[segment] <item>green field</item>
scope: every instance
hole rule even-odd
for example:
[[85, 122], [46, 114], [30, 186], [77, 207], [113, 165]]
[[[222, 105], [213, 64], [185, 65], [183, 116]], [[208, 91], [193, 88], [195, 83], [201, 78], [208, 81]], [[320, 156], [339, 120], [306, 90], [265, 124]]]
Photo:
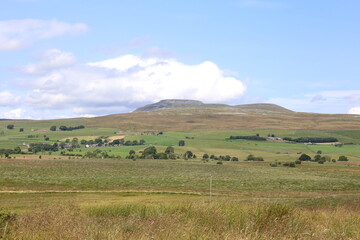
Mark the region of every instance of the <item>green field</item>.
[[[76, 126], [87, 122], [81, 119], [70, 119], [57, 122], [49, 121], [16, 121], [14, 130], [5, 129], [8, 122], [1, 122], [0, 148], [13, 148], [20, 146], [25, 153], [0, 158], [0, 216], [4, 216], [0, 223], [0, 235], [5, 239], [147, 239], [335, 239], [360, 239], [360, 232], [357, 227], [360, 222], [360, 137], [360, 131], [336, 130], [338, 131], [259, 129], [247, 129], [187, 132], [124, 132], [120, 129], [87, 127], [83, 129], [71, 131], [49, 131], [50, 125]], [[22, 143], [59, 143], [75, 138], [88, 140], [98, 138], [114, 137], [129, 140], [145, 140], [145, 145], [87, 148], [83, 145], [70, 151], [65, 149], [63, 153], [83, 155], [88, 152], [98, 149], [105, 151], [113, 158], [83, 158], [79, 156], [65, 156], [59, 152], [40, 152], [36, 154], [26, 153], [27, 149]], [[273, 134], [277, 137], [336, 137], [343, 145], [339, 146], [318, 144], [314, 145], [276, 141], [227, 140], [231, 136], [253, 136], [257, 134], [265, 137]], [[160, 153], [170, 146], [174, 146], [177, 160], [145, 159], [125, 159], [131, 149], [139, 155], [147, 146], [155, 146]], [[342, 155], [349, 157], [349, 162], [326, 162], [322, 164], [306, 161], [293, 167], [278, 166], [270, 167], [271, 162], [295, 162], [303, 152], [313, 157], [319, 152], [333, 160]], [[211, 160], [205, 161], [201, 158], [205, 153], [216, 156], [227, 155], [239, 158], [239, 162]], [[264, 162], [249, 162], [244, 160], [250, 154], [263, 157]], [[187, 151], [191, 151], [198, 157], [186, 160], [181, 156]], [[185, 146], [177, 146], [180, 140], [185, 140]], [[210, 201], [210, 178], [212, 182], [212, 197]], [[24, 132], [19, 132], [19, 128], [24, 128]]]

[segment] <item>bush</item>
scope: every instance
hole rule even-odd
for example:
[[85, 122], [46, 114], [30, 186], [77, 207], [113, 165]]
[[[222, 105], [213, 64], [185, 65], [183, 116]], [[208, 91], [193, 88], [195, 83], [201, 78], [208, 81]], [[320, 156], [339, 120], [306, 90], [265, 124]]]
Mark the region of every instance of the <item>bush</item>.
[[296, 164], [301, 164], [301, 161], [300, 160], [296, 160], [295, 163]]
[[295, 162], [286, 162], [282, 164], [284, 165], [282, 166], [289, 167], [296, 167], [296, 166]]
[[290, 162], [289, 165], [289, 167], [296, 167], [296, 166], [295, 162]]
[[310, 161], [311, 159], [311, 157], [310, 156], [306, 154], [302, 154], [299, 158], [299, 160], [304, 161]]
[[348, 161], [348, 158], [345, 156], [339, 156], [338, 161]]
[[319, 161], [321, 160], [321, 155], [318, 154], [314, 156], [314, 161], [318, 162]]
[[263, 157], [255, 157], [255, 156], [251, 154], [247, 156], [246, 161], [264, 161]]
[[222, 165], [224, 163], [221, 161], [219, 161], [215, 164]]

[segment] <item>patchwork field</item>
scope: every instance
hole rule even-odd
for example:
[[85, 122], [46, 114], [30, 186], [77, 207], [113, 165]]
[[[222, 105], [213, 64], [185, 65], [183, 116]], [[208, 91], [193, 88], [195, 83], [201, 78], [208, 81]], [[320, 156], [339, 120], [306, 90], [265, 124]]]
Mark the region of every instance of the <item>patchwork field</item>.
[[[0, 160], [0, 234], [3, 239], [202, 239], [359, 239], [360, 207], [360, 130], [330, 130], [272, 129], [230, 129], [194, 131], [163, 131], [141, 129], [135, 126], [136, 131], [115, 127], [94, 127], [85, 119], [68, 119], [64, 120], [0, 122], [0, 149], [13, 149], [19, 146], [23, 154], [3, 155]], [[297, 138], [306, 137], [336, 138], [339, 142], [322, 144], [297, 143], [280, 140], [255, 141], [247, 140], [229, 140], [229, 136], [269, 136]], [[173, 146], [175, 159], [141, 159], [142, 152], [151, 145], [163, 153], [169, 146]], [[29, 143], [58, 144], [70, 144], [77, 138], [77, 146], [55, 151], [28, 152]], [[97, 139], [110, 142], [120, 138], [130, 142], [144, 140], [145, 144], [130, 146], [121, 145], [87, 146], [79, 140], [93, 141]], [[315, 161], [303, 161], [291, 167], [285, 164], [294, 162], [303, 154], [308, 154], [313, 160], [318, 153], [327, 160], [321, 164]], [[71, 131], [50, 131], [50, 126], [85, 126], [85, 128]], [[106, 153], [106, 157], [83, 157], [97, 150]], [[265, 161], [246, 161], [249, 155], [260, 157]], [[191, 151], [197, 158], [184, 159], [184, 154]], [[238, 161], [227, 161], [219, 156], [237, 157]], [[340, 156], [346, 156], [349, 161], [337, 161]], [[204, 153], [215, 158], [203, 159]], [[7, 129], [7, 124], [14, 124], [14, 129]], [[136, 157], [128, 158], [132, 149]], [[184, 146], [179, 146], [179, 141], [184, 141]]]

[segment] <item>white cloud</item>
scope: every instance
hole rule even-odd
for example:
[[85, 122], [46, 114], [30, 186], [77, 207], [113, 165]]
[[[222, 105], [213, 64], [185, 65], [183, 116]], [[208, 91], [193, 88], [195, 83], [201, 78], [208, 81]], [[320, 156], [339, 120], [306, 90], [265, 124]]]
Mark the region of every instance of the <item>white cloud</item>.
[[24, 118], [26, 111], [20, 108], [16, 108], [18, 109], [14, 109], [7, 112], [5, 112], [1, 114], [1, 118], [10, 119], [24, 119], [25, 117]]
[[208, 61], [195, 65], [187, 65], [174, 59], [156, 58], [144, 58], [132, 55], [126, 55], [117, 58], [84, 65], [75, 65], [61, 69], [56, 69], [49, 73], [32, 80], [33, 91], [27, 95], [27, 103], [35, 108], [60, 109], [70, 108], [74, 113], [83, 114], [104, 114], [133, 109], [143, 104], [171, 98], [190, 99], [195, 99], [207, 102], [225, 102], [239, 98], [245, 92], [245, 85], [240, 81], [231, 77], [226, 77], [221, 69], [215, 64]]
[[31, 75], [38, 75], [47, 73], [55, 69], [63, 67], [69, 66], [75, 63], [75, 58], [73, 53], [69, 52], [62, 51], [57, 49], [51, 49], [43, 53], [40, 57], [38, 62], [34, 64], [29, 64], [23, 67], [21, 70], [23, 73]]
[[85, 24], [81, 23], [71, 23], [63, 22], [56, 20], [49, 20], [27, 19], [22, 19], [18, 20], [14, 20], [0, 21], [0, 51], [16, 50], [26, 46], [37, 40], [46, 39], [60, 36], [68, 34], [77, 34], [86, 32], [88, 28]]
[[360, 106], [358, 107], [353, 107], [347, 112], [350, 114], [360, 114]]
[[2, 91], [4, 92], [0, 92], [0, 106], [12, 106], [17, 105], [20, 101], [20, 97], [15, 95], [12, 93], [8, 91]]

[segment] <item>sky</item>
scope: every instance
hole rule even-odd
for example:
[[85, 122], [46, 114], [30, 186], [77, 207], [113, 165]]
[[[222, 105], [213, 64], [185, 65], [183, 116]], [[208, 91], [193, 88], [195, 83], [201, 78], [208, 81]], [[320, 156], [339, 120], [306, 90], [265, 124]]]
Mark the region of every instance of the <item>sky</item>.
[[0, 11], [0, 118], [23, 119], [50, 119], [76, 117], [89, 117], [133, 111], [138, 107], [164, 99], [189, 99], [200, 100], [206, 103], [223, 103], [233, 105], [255, 103], [274, 103], [295, 111], [304, 112], [360, 114], [360, 0], [318, 0], [314, 1], [294, 0], [190, 0], [175, 1], [143, 0], [2, 0]]

